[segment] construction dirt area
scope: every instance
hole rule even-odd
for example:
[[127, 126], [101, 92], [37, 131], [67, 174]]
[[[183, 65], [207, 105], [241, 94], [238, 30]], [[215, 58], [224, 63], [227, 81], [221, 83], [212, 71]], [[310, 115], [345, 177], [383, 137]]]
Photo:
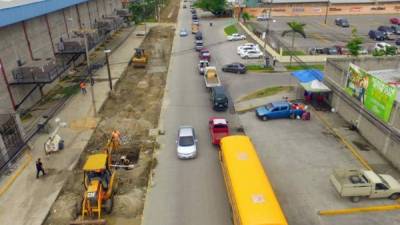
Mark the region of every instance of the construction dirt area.
[[136, 68], [129, 66], [120, 79], [99, 113], [101, 120], [80, 158], [79, 162], [74, 170], [70, 172], [69, 177], [60, 194], [53, 206], [44, 224], [49, 225], [65, 225], [74, 220], [78, 219], [78, 213], [77, 205], [85, 191], [83, 183], [83, 173], [82, 168], [88, 155], [102, 151], [110, 138], [111, 133], [115, 128], [121, 132], [121, 147], [112, 154], [113, 161], [118, 161], [122, 154], [135, 164], [133, 169], [120, 168], [116, 171], [117, 177], [117, 182], [112, 213], [107, 215], [103, 212], [102, 217], [106, 219], [108, 225], [131, 225], [140, 224], [149, 176], [152, 168], [156, 166], [156, 161], [153, 157], [153, 152], [158, 146], [153, 135], [157, 135], [152, 129], [157, 128], [168, 68], [174, 33], [174, 26], [154, 26], [149, 32], [141, 46], [149, 55], [149, 61], [146, 68]]

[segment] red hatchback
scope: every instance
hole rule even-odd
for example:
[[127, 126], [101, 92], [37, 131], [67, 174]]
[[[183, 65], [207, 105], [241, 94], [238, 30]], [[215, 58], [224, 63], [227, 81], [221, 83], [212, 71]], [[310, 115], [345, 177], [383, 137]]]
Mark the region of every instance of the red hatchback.
[[204, 48], [200, 50], [199, 55], [200, 60], [208, 60], [206, 61], [210, 62], [211, 56], [211, 54], [209, 50]]
[[390, 21], [390, 23], [395, 24], [396, 24], [400, 25], [400, 18], [391, 18]]

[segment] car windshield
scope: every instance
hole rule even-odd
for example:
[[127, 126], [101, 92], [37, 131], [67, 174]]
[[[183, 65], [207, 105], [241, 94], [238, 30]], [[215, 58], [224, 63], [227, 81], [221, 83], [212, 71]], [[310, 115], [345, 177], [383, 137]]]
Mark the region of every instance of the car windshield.
[[272, 110], [273, 106], [273, 104], [271, 103], [268, 104], [264, 107], [268, 110]]
[[179, 146], [190, 146], [194, 145], [194, 140], [192, 136], [182, 136], [184, 137], [180, 137], [179, 142]]

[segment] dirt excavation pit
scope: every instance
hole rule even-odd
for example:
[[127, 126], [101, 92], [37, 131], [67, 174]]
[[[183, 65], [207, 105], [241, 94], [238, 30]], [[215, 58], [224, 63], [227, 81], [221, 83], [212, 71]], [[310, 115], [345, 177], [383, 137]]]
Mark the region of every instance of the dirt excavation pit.
[[[151, 170], [154, 165], [153, 152], [157, 145], [154, 138], [148, 135], [150, 130], [158, 127], [158, 122], [166, 79], [174, 32], [174, 26], [156, 26], [150, 30], [141, 47], [150, 55], [148, 64], [146, 68], [134, 68], [130, 65], [118, 82], [99, 113], [101, 120], [92, 136], [75, 169], [69, 173], [68, 179], [55, 203], [53, 204], [48, 217], [44, 225], [68, 225], [70, 221], [75, 220], [77, 213], [77, 203], [84, 192], [82, 167], [88, 155], [102, 151], [114, 129], [121, 131], [121, 148], [113, 156], [113, 161], [118, 161], [121, 155], [125, 155], [134, 163], [134, 169], [117, 169], [117, 189], [114, 199], [113, 211], [110, 215], [102, 214], [107, 221], [107, 225], [140, 225], [148, 181]], [[151, 70], [154, 66], [158, 70]]]

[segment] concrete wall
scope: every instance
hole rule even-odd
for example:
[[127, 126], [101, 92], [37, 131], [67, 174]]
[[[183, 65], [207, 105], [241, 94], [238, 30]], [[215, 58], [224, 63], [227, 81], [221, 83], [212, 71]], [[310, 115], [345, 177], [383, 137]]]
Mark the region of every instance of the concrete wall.
[[[328, 15], [350, 15], [373, 14], [395, 14], [400, 12], [400, 3], [380, 3], [379, 5], [373, 4], [333, 4], [328, 7]], [[303, 4], [275, 4], [272, 8], [272, 16], [325, 16], [327, 8], [327, 5], [323, 3], [308, 3]], [[248, 12], [253, 15], [257, 16], [268, 10], [265, 8], [260, 7], [258, 8], [245, 8], [244, 11]]]
[[[400, 141], [394, 137], [392, 137], [390, 131], [382, 128], [382, 125], [378, 122], [362, 113], [360, 113], [361, 105], [358, 101], [352, 98], [346, 99], [341, 96], [345, 83], [345, 78], [348, 66], [348, 63], [352, 61], [348, 59], [338, 59], [334, 60], [328, 60], [325, 68], [326, 80], [331, 84], [337, 85], [338, 89], [333, 91], [331, 104], [344, 119], [349, 122], [358, 120], [358, 130], [372, 145], [376, 147], [381, 154], [397, 168], [400, 169]], [[369, 57], [355, 60], [353, 63], [367, 70], [393, 69], [397, 69], [400, 57], [377, 58]], [[399, 103], [396, 103], [392, 111], [391, 117], [386, 126], [392, 128], [393, 131], [400, 131], [400, 110]]]
[[[52, 45], [54, 45], [54, 49], [57, 50], [55, 45], [59, 42], [60, 37], [66, 38], [75, 30], [79, 29], [80, 25], [87, 28], [94, 26], [95, 21], [105, 15], [109, 15], [114, 11], [114, 7], [122, 8], [118, 0], [92, 0], [92, 1], [67, 8], [42, 16], [31, 19], [23, 23], [19, 23], [4, 27], [0, 27], [0, 56], [8, 81], [12, 83], [13, 79], [11, 71], [17, 66], [16, 62], [19, 58], [23, 61], [27, 61], [31, 60], [28, 42], [29, 41], [32, 51], [33, 58], [45, 58], [54, 57], [53, 49]], [[0, 112], [6, 112], [13, 111], [8, 92], [3, 77], [0, 81]], [[18, 85], [11, 87], [14, 98], [17, 104], [33, 87], [33, 85]], [[28, 108], [40, 99], [40, 93], [37, 89], [30, 98], [24, 104], [21, 108]], [[53, 84], [45, 86], [44, 91], [46, 93]], [[23, 26], [25, 26], [28, 40], [25, 37], [24, 31]], [[46, 19], [49, 22], [47, 27]]]

